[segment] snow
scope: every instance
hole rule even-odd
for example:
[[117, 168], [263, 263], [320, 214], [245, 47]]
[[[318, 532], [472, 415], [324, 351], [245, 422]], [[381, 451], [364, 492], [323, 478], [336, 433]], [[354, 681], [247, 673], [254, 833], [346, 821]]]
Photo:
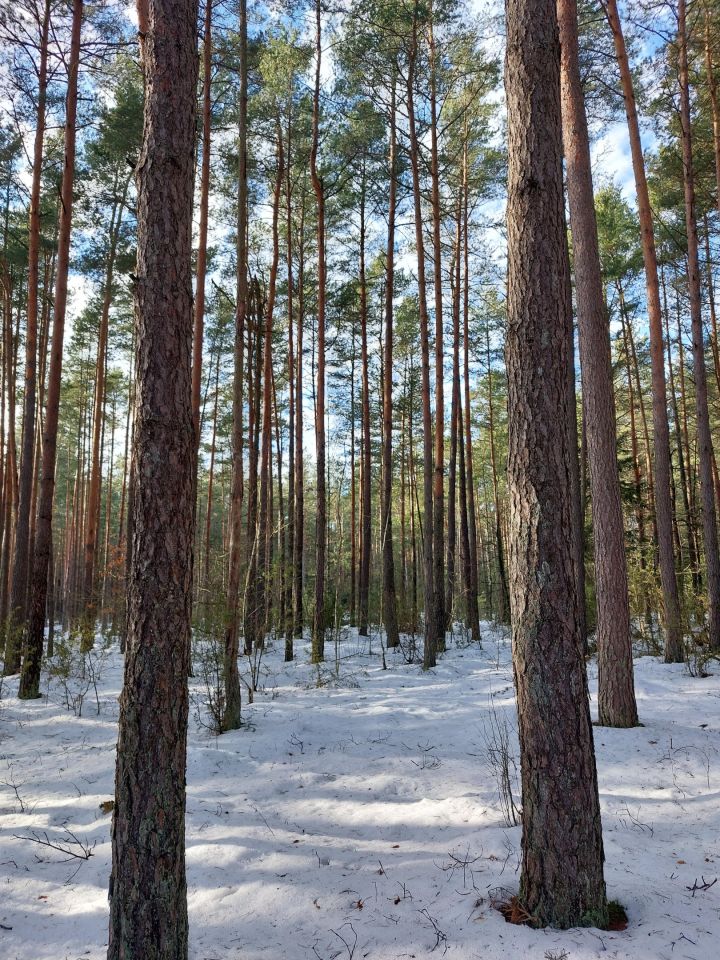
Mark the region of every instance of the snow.
[[[491, 900], [517, 891], [521, 828], [506, 825], [487, 754], [491, 725], [510, 724], [510, 751], [517, 754], [512, 677], [507, 639], [484, 623], [484, 649], [455, 642], [436, 669], [425, 674], [399, 652], [388, 652], [384, 671], [379, 638], [350, 637], [327, 649], [329, 660], [320, 671], [310, 665], [307, 644], [298, 645], [298, 660], [286, 666], [279, 641], [266, 653], [256, 703], [244, 706], [245, 728], [216, 739], [191, 719], [188, 753], [187, 828], [188, 891], [192, 960], [291, 960], [345, 958], [383, 960], [445, 956], [459, 960], [632, 958], [636, 960], [715, 960], [720, 940], [720, 885], [692, 890], [720, 874], [720, 674], [700, 679], [648, 656], [636, 659], [636, 683], [642, 726], [632, 730], [595, 729], [609, 896], [620, 901], [629, 913], [629, 928], [623, 932], [534, 930], [506, 923]], [[62, 684], [54, 677], [43, 700], [24, 704], [15, 699], [16, 679], [5, 681], [0, 712], [0, 956], [5, 960], [99, 960], [105, 956], [111, 818], [99, 805], [112, 797], [121, 656], [113, 647], [98, 658], [100, 715], [91, 688], [79, 717], [65, 707]], [[67, 830], [93, 852], [89, 860], [71, 858], [19, 836], [74, 843]], [[191, 680], [195, 701], [202, 697], [202, 681]], [[590, 681], [595, 705], [596, 667], [590, 663]]]

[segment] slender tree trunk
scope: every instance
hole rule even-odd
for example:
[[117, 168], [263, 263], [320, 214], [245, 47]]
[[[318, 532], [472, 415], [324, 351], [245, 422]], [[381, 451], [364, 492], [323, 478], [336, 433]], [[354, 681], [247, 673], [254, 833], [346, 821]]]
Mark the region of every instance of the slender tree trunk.
[[452, 341], [452, 371], [449, 462], [448, 469], [447, 552], [446, 568], [447, 584], [445, 593], [446, 601], [445, 613], [446, 617], [445, 629], [452, 629], [456, 573], [457, 549], [457, 502], [458, 432], [461, 428], [459, 423], [460, 383], [460, 316], [461, 282], [462, 206], [462, 195], [458, 194], [453, 259], [451, 267]]
[[37, 331], [39, 284], [40, 233], [40, 200], [42, 176], [48, 73], [48, 41], [51, 13], [51, 0], [45, 0], [40, 40], [38, 74], [38, 101], [34, 143], [28, 238], [28, 271], [25, 352], [25, 387], [23, 405], [23, 427], [19, 477], [19, 500], [15, 523], [14, 552], [12, 570], [4, 668], [6, 673], [16, 673], [20, 665], [21, 632], [26, 613], [33, 546], [30, 541], [31, 507], [33, 496], [35, 453], [37, 364]]
[[430, 366], [429, 321], [426, 293], [424, 227], [419, 161], [419, 149], [415, 116], [414, 95], [415, 71], [417, 55], [418, 0], [415, 0], [413, 11], [413, 28], [411, 53], [407, 73], [407, 106], [413, 188], [415, 233], [417, 257], [419, 317], [420, 323], [423, 442], [423, 502], [425, 534], [423, 538], [424, 624], [425, 626], [423, 665], [424, 670], [434, 666], [439, 643], [438, 628], [440, 621], [436, 614], [435, 607], [437, 596], [433, 586], [435, 571], [433, 559], [433, 440], [430, 395]]
[[219, 390], [220, 348], [218, 354], [216, 360], [215, 383], [209, 469], [208, 479], [207, 502], [205, 530], [205, 540], [203, 584], [205, 591], [210, 591], [210, 561], [213, 508], [214, 478], [217, 442], [217, 429]]
[[[110, 425], [110, 442], [108, 478], [105, 496], [104, 530], [103, 535], [102, 567], [101, 571], [100, 602], [101, 621], [103, 634], [107, 632], [109, 619], [108, 586], [110, 575], [110, 556], [111, 528], [113, 516], [113, 507], [115, 472], [114, 468], [116, 420], [116, 402], [114, 396], [112, 402]], [[49, 590], [52, 586], [52, 576], [49, 572]], [[52, 547], [51, 549], [51, 563], [52, 561]]]
[[287, 360], [288, 382], [288, 498], [287, 521], [286, 554], [284, 558], [285, 572], [285, 589], [284, 604], [286, 616], [282, 626], [285, 634], [285, 662], [292, 662], [294, 654], [293, 645], [294, 625], [293, 592], [294, 585], [296, 466], [295, 452], [296, 442], [295, 379], [295, 356], [293, 302], [292, 187], [292, 90], [288, 101], [287, 134], [286, 191], [286, 247], [287, 269], [287, 328], [288, 356]]
[[202, 155], [200, 178], [200, 217], [199, 226], [194, 311], [192, 385], [193, 417], [197, 448], [200, 441], [200, 400], [202, 376], [206, 277], [207, 269], [207, 248], [209, 205], [211, 126], [212, 27], [213, 0], [205, 0], [204, 30], [202, 59], [203, 65]]
[[444, 339], [443, 318], [440, 178], [438, 148], [438, 118], [436, 88], [437, 78], [437, 53], [433, 29], [433, 12], [431, 0], [429, 9], [430, 103], [430, 123], [431, 157], [430, 162], [433, 241], [434, 298], [435, 322], [435, 417], [432, 530], [434, 572], [433, 576], [435, 633], [436, 650], [445, 651], [446, 622], [444, 565], [445, 555], [444, 452], [444, 359], [443, 345]]
[[[272, 225], [272, 260], [269, 280], [268, 297], [265, 313], [265, 327], [263, 341], [263, 379], [262, 436], [260, 482], [260, 499], [258, 533], [258, 549], [265, 549], [265, 562], [260, 564], [261, 573], [257, 578], [257, 599], [256, 604], [258, 611], [264, 606], [267, 611], [271, 585], [269, 557], [269, 544], [271, 525], [271, 512], [269, 506], [269, 499], [271, 492], [272, 424], [273, 417], [272, 404], [272, 383], [273, 379], [272, 356], [273, 315], [276, 296], [277, 275], [279, 266], [279, 212], [284, 174], [284, 151], [282, 134], [278, 122], [277, 135], [277, 166], [273, 202]], [[255, 643], [262, 645], [264, 641], [264, 631], [255, 638]], [[263, 618], [267, 625], [267, 615]]]
[[712, 650], [720, 650], [720, 555], [718, 541], [716, 507], [712, 472], [713, 448], [709, 418], [702, 310], [702, 300], [696, 214], [687, 44], [686, 23], [686, 0], [678, 0], [678, 35], [679, 57], [680, 109], [682, 140], [685, 213], [688, 253], [688, 288], [691, 316], [700, 481], [708, 599], [708, 622], [709, 644]]
[[264, 307], [257, 278], [252, 278], [248, 309], [248, 433], [249, 449], [246, 536], [250, 549], [247, 566], [244, 611], [244, 652], [250, 655], [257, 642], [260, 622], [259, 611], [260, 594], [258, 590], [258, 578], [257, 569], [260, 558], [261, 543], [258, 522], [258, 492], [261, 416], [260, 408], [263, 359], [263, 331], [261, 327]]
[[655, 505], [660, 572], [662, 586], [665, 626], [665, 662], [682, 662], [684, 655], [682, 636], [682, 624], [672, 541], [672, 510], [670, 494], [670, 455], [661, 307], [653, 224], [632, 78], [616, 0], [601, 0], [613, 35], [625, 105], [637, 197], [646, 280], [652, 376], [654, 442]]
[[52, 344], [48, 376], [48, 388], [43, 443], [42, 467], [31, 588], [31, 598], [25, 651], [19, 693], [20, 698], [36, 698], [40, 696], [39, 686], [45, 623], [48, 577], [52, 544], [52, 524], [58, 426], [65, 320], [67, 304], [75, 170], [76, 126], [81, 30], [84, 9], [82, 0], [74, 0], [66, 103], [63, 173], [62, 177]]
[[412, 552], [412, 588], [411, 631], [413, 638], [418, 629], [418, 557], [416, 512], [419, 519], [419, 499], [417, 491], [417, 480], [415, 467], [414, 440], [414, 383], [412, 366], [411, 364], [409, 398], [408, 437], [408, 459], [409, 467], [411, 515], [410, 519]]
[[460, 536], [462, 579], [465, 604], [465, 621], [472, 634], [473, 610], [475, 610], [474, 615], [477, 619], [477, 606], [473, 607], [473, 600], [471, 586], [472, 580], [470, 566], [471, 560], [469, 538], [465, 452], [462, 403], [460, 401], [458, 413], [459, 420], [458, 439], [458, 478], [460, 509]]
[[240, 85], [239, 98], [238, 142], [237, 289], [236, 301], [232, 417], [232, 470], [229, 525], [230, 533], [223, 674], [224, 678], [225, 708], [223, 719], [223, 730], [237, 729], [241, 721], [241, 698], [238, 666], [239, 638], [239, 609], [242, 548], [243, 452], [244, 348], [248, 293], [247, 236], [248, 196], [247, 163], [247, 117], [248, 85], [247, 0], [239, 0]]
[[98, 339], [93, 417], [91, 470], [88, 493], [86, 531], [84, 548], [83, 597], [83, 644], [87, 647], [92, 647], [97, 609], [97, 597], [95, 593], [95, 571], [98, 540], [98, 529], [102, 466], [101, 459], [101, 436], [104, 422], [103, 413], [105, 394], [109, 318], [112, 299], [114, 270], [117, 244], [128, 185], [126, 181], [122, 194], [116, 201], [111, 217], [110, 240], [107, 255], [106, 270]]
[[304, 426], [303, 407], [304, 277], [304, 254], [305, 248], [304, 223], [306, 198], [303, 193], [300, 215], [298, 254], [298, 268], [296, 382], [295, 396], [296, 400], [296, 410], [295, 427], [296, 431], [295, 448], [295, 514], [294, 523], [295, 531], [293, 565], [293, 602], [294, 612], [293, 635], [297, 638], [302, 638], [303, 622], [303, 576], [304, 554], [304, 467], [303, 430]]
[[720, 394], [720, 349], [718, 343], [718, 326], [715, 299], [715, 289], [713, 277], [713, 265], [710, 247], [710, 228], [706, 210], [703, 215], [704, 234], [704, 249], [707, 287], [708, 291], [708, 304], [710, 315], [712, 334], [710, 338], [710, 343], [713, 361], [713, 368], [715, 376], [716, 389]]
[[504, 545], [502, 531], [502, 513], [499, 489], [495, 435], [495, 417], [493, 387], [493, 376], [490, 346], [490, 337], [489, 326], [486, 326], [486, 350], [488, 389], [488, 423], [490, 446], [490, 458], [494, 506], [494, 522], [497, 564], [499, 577], [499, 592], [497, 610], [497, 618], [500, 623], [504, 623], [507, 618], [509, 600]]
[[357, 573], [357, 527], [356, 518], [357, 514], [356, 491], [356, 425], [355, 402], [355, 336], [353, 331], [352, 338], [352, 353], [350, 363], [350, 391], [351, 395], [350, 408], [350, 626], [355, 625], [357, 612], [356, 595]]
[[[629, 347], [629, 355], [639, 408], [643, 439], [645, 468], [650, 505], [650, 514], [653, 531], [652, 540], [654, 544], [658, 544], [657, 521], [655, 502], [655, 495], [654, 474], [651, 453], [652, 448], [649, 431], [643, 390], [640, 378], [639, 367], [632, 324], [628, 314], [622, 284], [618, 282], [621, 321], [623, 325], [623, 334], [626, 339], [626, 348]], [[658, 569], [657, 551], [653, 551], [653, 569]]]
[[361, 499], [362, 503], [362, 527], [359, 600], [359, 635], [368, 636], [369, 594], [371, 542], [371, 450], [368, 341], [367, 328], [367, 291], [365, 257], [366, 215], [365, 211], [366, 191], [364, 161], [360, 190], [360, 310], [361, 332], [362, 396], [362, 424], [363, 446]]
[[[385, 327], [384, 350], [382, 478], [381, 521], [381, 535], [383, 566], [383, 611], [387, 648], [396, 648], [399, 644], [399, 635], [394, 556], [392, 509], [393, 444], [392, 439], [393, 407], [393, 360], [395, 265], [395, 228], [397, 201], [396, 84], [393, 76], [391, 91], [389, 143], [388, 226], [386, 252], [385, 294], [384, 313]], [[404, 528], [404, 513], [403, 509], [403, 532]]]
[[17, 373], [16, 356], [16, 338], [13, 334], [12, 315], [12, 304], [9, 285], [7, 293], [7, 305], [4, 318], [3, 331], [3, 357], [7, 390], [7, 446], [5, 472], [4, 513], [2, 551], [0, 559], [0, 628], [2, 632], [2, 646], [4, 650], [7, 642], [7, 618], [9, 598], [9, 585], [10, 563], [14, 533], [13, 514], [17, 504], [17, 472], [15, 410], [16, 406], [16, 377]]
[[469, 623], [473, 640], [479, 643], [481, 639], [480, 633], [478, 609], [478, 566], [477, 529], [471, 419], [469, 353], [470, 347], [469, 318], [470, 314], [469, 297], [470, 280], [469, 259], [469, 186], [467, 130], [466, 128], [463, 149], [463, 279], [463, 333], [464, 381], [464, 416], [467, 506], [468, 520], [468, 536], [470, 579], [468, 586], [470, 592], [469, 601], [471, 608]]
[[[710, 30], [710, 23], [708, 6], [704, 3], [705, 49], [705, 60], [708, 92], [711, 104], [713, 139], [713, 147], [716, 189], [716, 204], [720, 213], [720, 107], [718, 102], [717, 83], [715, 76]], [[713, 354], [718, 391], [720, 392], [720, 352], [718, 346], [718, 334], [716, 316], [713, 308], [712, 318], [713, 322]], [[711, 280], [711, 271], [709, 249], [709, 238], [706, 213], [705, 218], [706, 250], [707, 254], [709, 279]], [[711, 304], [713, 299], [711, 294]]]
[[594, 544], [597, 607], [598, 705], [600, 724], [608, 726], [628, 727], [638, 724], [634, 689], [627, 572], [622, 509], [618, 471], [615, 411], [608, 320], [605, 309], [595, 214], [589, 139], [579, 66], [577, 10], [576, 0], [556, 0], [561, 48], [561, 99], [563, 122], [563, 136], [573, 248], [583, 395], [583, 420], [590, 477]]
[[509, 427], [510, 573], [515, 680], [517, 689], [523, 799], [523, 842], [520, 896], [524, 907], [539, 925], [565, 928], [580, 925], [604, 926], [607, 922], [600, 812], [581, 632], [580, 605], [573, 554], [572, 479], [569, 423], [571, 400], [569, 385], [571, 312], [563, 196], [560, 61], [555, 0], [507, 0], [507, 48], [505, 82], [508, 108], [508, 304], [507, 351]]
[[315, 42], [316, 64], [312, 124], [312, 142], [310, 158], [310, 169], [317, 210], [317, 253], [318, 257], [317, 298], [317, 377], [315, 423], [316, 447], [316, 496], [317, 500], [316, 517], [316, 557], [315, 606], [312, 645], [312, 663], [323, 662], [326, 623], [325, 608], [325, 589], [327, 538], [326, 454], [325, 405], [325, 309], [326, 287], [325, 216], [325, 201], [324, 186], [317, 167], [320, 118], [321, 42], [321, 0], [316, 0], [315, 8], [316, 20], [316, 38]]

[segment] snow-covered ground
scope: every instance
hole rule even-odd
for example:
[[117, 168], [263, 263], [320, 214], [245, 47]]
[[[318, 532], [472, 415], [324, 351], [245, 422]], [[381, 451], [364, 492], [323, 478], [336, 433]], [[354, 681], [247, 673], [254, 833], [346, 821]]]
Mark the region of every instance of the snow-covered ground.
[[[511, 752], [517, 754], [512, 679], [507, 642], [484, 625], [485, 647], [454, 646], [428, 675], [393, 651], [383, 671], [379, 641], [350, 638], [340, 644], [339, 676], [330, 661], [319, 675], [302, 645], [294, 664], [284, 665], [279, 643], [263, 659], [262, 691], [245, 711], [247, 727], [216, 739], [191, 720], [188, 761], [187, 853], [192, 960], [294, 960], [338, 958], [388, 960], [446, 955], [459, 960], [629, 958], [636, 960], [715, 960], [720, 949], [720, 884], [697, 890], [720, 874], [720, 674], [700, 679], [647, 657], [635, 661], [641, 728], [620, 731], [595, 727], [609, 895], [626, 906], [630, 923], [624, 932], [532, 930], [507, 924], [492, 905], [493, 897], [517, 891], [520, 829], [506, 825], [487, 750], [492, 731], [511, 723]], [[113, 648], [99, 677], [99, 713], [90, 689], [79, 718], [64, 706], [62, 684], [54, 678], [45, 699], [30, 704], [15, 700], [16, 682], [6, 680], [0, 705], [0, 956], [5, 960], [100, 960], [106, 956], [110, 817], [99, 805], [112, 797], [121, 658]], [[93, 854], [86, 861], [21, 838], [47, 838], [80, 853], [68, 830]]]

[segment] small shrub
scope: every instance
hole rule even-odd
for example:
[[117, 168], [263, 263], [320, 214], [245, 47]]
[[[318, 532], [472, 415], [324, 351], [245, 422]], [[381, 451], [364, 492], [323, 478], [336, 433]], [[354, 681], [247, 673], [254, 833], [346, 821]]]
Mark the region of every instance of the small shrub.
[[77, 631], [61, 637], [55, 642], [53, 658], [48, 661], [48, 672], [50, 683], [55, 683], [60, 689], [64, 706], [78, 717], [81, 717], [86, 699], [91, 692], [94, 696], [97, 714], [101, 711], [99, 692], [99, 686], [111, 654], [112, 642], [110, 638], [98, 638], [91, 644], [85, 631]]
[[520, 810], [514, 799], [518, 792], [518, 772], [516, 759], [511, 749], [511, 726], [505, 716], [497, 711], [493, 696], [491, 696], [488, 716], [483, 733], [486, 749], [486, 758], [489, 771], [495, 780], [504, 820], [507, 826], [517, 826], [520, 821]]
[[688, 673], [691, 677], [704, 678], [711, 676], [707, 668], [711, 661], [718, 661], [720, 658], [718, 654], [710, 650], [708, 646], [693, 640], [685, 642], [685, 665]]
[[200, 690], [194, 690], [191, 695], [194, 719], [198, 728], [208, 730], [215, 735], [219, 735], [223, 730], [223, 721], [225, 709], [224, 658], [224, 643], [213, 630], [196, 627], [193, 633], [192, 648], [193, 673], [199, 679], [201, 686]]

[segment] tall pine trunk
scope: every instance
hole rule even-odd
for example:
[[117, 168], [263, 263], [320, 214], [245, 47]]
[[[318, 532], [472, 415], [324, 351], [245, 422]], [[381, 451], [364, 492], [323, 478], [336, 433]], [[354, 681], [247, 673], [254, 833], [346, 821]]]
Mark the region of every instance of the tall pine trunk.
[[430, 105], [430, 130], [431, 152], [430, 162], [433, 254], [435, 329], [435, 419], [432, 528], [434, 573], [433, 577], [434, 605], [433, 609], [435, 642], [437, 651], [444, 651], [446, 630], [445, 589], [444, 567], [445, 551], [444, 456], [444, 381], [442, 261], [440, 183], [438, 144], [437, 77], [437, 52], [433, 28], [432, 0], [429, 7]]
[[197, 59], [196, 38], [197, 0], [149, 0], [149, 29], [144, 39], [145, 101], [143, 146], [138, 165], [138, 257], [135, 290], [137, 395], [133, 450], [135, 493], [126, 662], [120, 710], [110, 888], [109, 959], [184, 960], [189, 953], [185, 861], [185, 788], [194, 524], [194, 439], [191, 360], [193, 317], [191, 264]]
[[665, 623], [665, 662], [681, 662], [684, 658], [681, 615], [673, 549], [672, 510], [670, 488], [670, 453], [661, 307], [653, 223], [632, 78], [616, 0], [604, 0], [604, 8], [613, 36], [625, 105], [637, 198], [646, 282], [651, 357], [654, 442], [654, 485], [658, 548]]
[[241, 719], [241, 697], [238, 665], [239, 639], [239, 609], [242, 549], [243, 451], [244, 351], [244, 342], [247, 312], [248, 288], [247, 239], [248, 197], [247, 161], [248, 44], [247, 39], [247, 0], [239, 0], [240, 76], [238, 134], [238, 201], [237, 224], [237, 288], [235, 321], [233, 390], [232, 399], [232, 469], [229, 519], [230, 535], [226, 599], [223, 673], [225, 706], [222, 724], [224, 730], [238, 729]]
[[98, 339], [93, 416], [91, 471], [89, 482], [84, 550], [83, 595], [83, 642], [87, 647], [93, 643], [98, 598], [95, 592], [95, 574], [99, 529], [99, 513], [102, 478], [101, 436], [104, 422], [103, 411], [104, 407], [110, 310], [112, 302], [114, 270], [117, 244], [129, 181], [126, 181], [121, 196], [116, 200], [111, 219], [109, 248], [107, 254], [103, 296]]
[[470, 576], [468, 584], [469, 623], [473, 640], [479, 643], [481, 638], [479, 625], [478, 602], [478, 567], [477, 528], [472, 440], [470, 392], [470, 366], [469, 362], [470, 344], [469, 322], [470, 314], [469, 294], [470, 286], [469, 255], [469, 184], [467, 129], [466, 127], [463, 149], [463, 171], [462, 175], [463, 197], [463, 372], [464, 401], [463, 408], [464, 427], [467, 512], [469, 557], [468, 561]]
[[361, 485], [362, 525], [359, 592], [359, 635], [368, 636], [369, 596], [371, 541], [371, 469], [372, 461], [370, 421], [369, 370], [368, 337], [367, 330], [368, 317], [366, 268], [365, 261], [366, 229], [366, 193], [365, 164], [363, 160], [360, 189], [360, 244], [359, 259], [362, 389], [362, 481]]
[[317, 294], [317, 367], [315, 425], [316, 447], [316, 540], [315, 605], [312, 642], [312, 662], [323, 662], [326, 624], [325, 605], [325, 589], [327, 538], [326, 451], [325, 408], [325, 321], [326, 281], [325, 220], [325, 197], [323, 183], [318, 171], [317, 161], [319, 141], [321, 64], [322, 59], [321, 0], [315, 0], [316, 30], [315, 50], [316, 66], [312, 121], [312, 141], [310, 159], [310, 169], [317, 210], [317, 255], [318, 259]]
[[39, 684], [43, 648], [50, 555], [52, 547], [52, 522], [64, 334], [67, 303], [75, 171], [76, 127], [81, 30], [84, 9], [83, 0], [74, 0], [70, 49], [68, 67], [63, 164], [51, 357], [49, 365], [47, 399], [43, 438], [42, 463], [30, 595], [30, 604], [26, 642], [19, 693], [22, 698], [40, 697]]
[[605, 307], [595, 214], [589, 139], [579, 66], [576, 0], [558, 0], [557, 7], [561, 47], [561, 98], [564, 148], [573, 249], [583, 395], [583, 408], [591, 491], [597, 604], [598, 704], [600, 724], [628, 728], [638, 723], [634, 690], [628, 588], [623, 519], [618, 470], [615, 409], [608, 320]]
[[420, 325], [422, 414], [423, 432], [423, 492], [424, 534], [422, 538], [423, 556], [424, 638], [423, 668], [427, 669], [436, 665], [436, 656], [439, 644], [438, 627], [440, 622], [436, 610], [437, 594], [433, 586], [435, 571], [433, 559], [433, 441], [431, 407], [429, 321], [426, 289], [424, 227], [420, 173], [419, 147], [415, 114], [414, 89], [417, 56], [418, 0], [414, 0], [413, 27], [411, 52], [407, 73], [407, 104], [413, 191], [415, 236], [417, 257], [419, 319]]
[[384, 318], [385, 324], [384, 350], [382, 480], [381, 519], [381, 535], [383, 566], [383, 614], [387, 648], [397, 647], [399, 643], [398, 616], [395, 575], [392, 512], [392, 477], [393, 471], [392, 434], [393, 412], [393, 346], [395, 267], [395, 228], [397, 201], [397, 145], [396, 122], [396, 87], [394, 76], [391, 88], [389, 146], [388, 224], [386, 254]]
[[683, 179], [688, 261], [688, 288], [691, 318], [693, 363], [698, 441], [698, 451], [705, 558], [707, 576], [709, 645], [712, 650], [720, 650], [720, 556], [718, 544], [716, 505], [712, 473], [713, 449], [709, 418], [704, 336], [702, 318], [702, 298], [696, 214], [687, 42], [686, 25], [686, 0], [678, 0], [678, 33], [681, 133], [683, 161]]
[[28, 238], [28, 271], [25, 352], [25, 387], [23, 405], [23, 428], [19, 470], [18, 505], [15, 522], [14, 551], [10, 589], [9, 614], [6, 632], [5, 673], [15, 673], [20, 665], [20, 640], [28, 596], [28, 588], [32, 565], [32, 544], [30, 539], [31, 505], [33, 498], [35, 455], [37, 372], [37, 332], [39, 285], [40, 230], [40, 206], [48, 74], [48, 41], [51, 13], [50, 0], [46, 0], [41, 28], [38, 71], [38, 101], [34, 143]]
[[569, 417], [574, 414], [569, 381], [571, 315], [563, 196], [560, 91], [560, 55], [555, 0], [507, 0], [507, 47], [505, 81], [508, 109], [508, 311], [507, 340], [510, 531], [509, 572], [523, 795], [523, 840], [520, 897], [524, 907], [539, 925], [565, 928], [580, 925], [604, 926], [607, 921], [600, 811], [581, 631], [580, 602], [573, 552], [572, 486]]

